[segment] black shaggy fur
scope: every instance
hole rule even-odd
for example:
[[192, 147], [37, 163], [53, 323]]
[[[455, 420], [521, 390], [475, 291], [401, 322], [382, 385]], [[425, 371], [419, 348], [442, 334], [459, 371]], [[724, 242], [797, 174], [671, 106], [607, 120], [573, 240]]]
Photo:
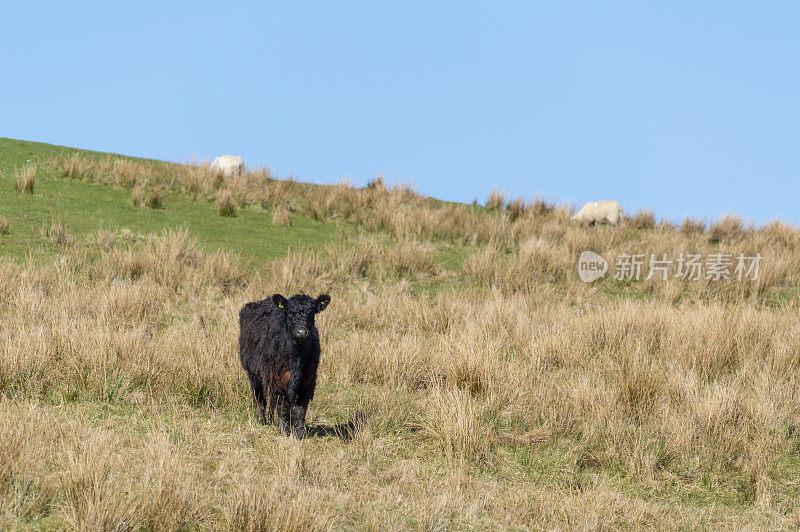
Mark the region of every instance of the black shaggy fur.
[[288, 300], [278, 293], [269, 298], [245, 304], [240, 311], [240, 361], [250, 380], [259, 422], [266, 423], [267, 395], [269, 399], [268, 418], [272, 421], [277, 404], [281, 430], [301, 438], [306, 435], [305, 417], [307, 408], [314, 395], [320, 352], [319, 334], [315, 324], [315, 315], [326, 308], [331, 299], [326, 293], [314, 299], [306, 295], [295, 295]]

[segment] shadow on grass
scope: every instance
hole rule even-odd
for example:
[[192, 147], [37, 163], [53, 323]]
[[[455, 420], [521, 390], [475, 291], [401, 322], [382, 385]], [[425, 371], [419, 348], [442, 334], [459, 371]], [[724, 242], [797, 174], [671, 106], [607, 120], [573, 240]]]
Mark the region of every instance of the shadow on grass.
[[307, 430], [306, 437], [315, 437], [319, 438], [328, 437], [338, 437], [341, 441], [346, 443], [352, 440], [366, 425], [366, 416], [363, 412], [359, 411], [354, 414], [352, 419], [346, 423], [341, 423], [333, 425], [318, 424], [316, 425], [308, 425]]

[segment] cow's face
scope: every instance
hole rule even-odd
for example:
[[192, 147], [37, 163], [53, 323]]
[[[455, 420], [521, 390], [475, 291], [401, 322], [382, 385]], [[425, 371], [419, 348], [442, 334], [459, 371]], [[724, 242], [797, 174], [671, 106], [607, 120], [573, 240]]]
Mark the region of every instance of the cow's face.
[[272, 295], [272, 300], [276, 307], [284, 310], [286, 318], [287, 330], [296, 341], [301, 342], [307, 339], [314, 328], [314, 318], [317, 313], [325, 309], [330, 301], [330, 296], [326, 294], [320, 295], [318, 298], [314, 299], [306, 295], [295, 295], [288, 300], [279, 294]]

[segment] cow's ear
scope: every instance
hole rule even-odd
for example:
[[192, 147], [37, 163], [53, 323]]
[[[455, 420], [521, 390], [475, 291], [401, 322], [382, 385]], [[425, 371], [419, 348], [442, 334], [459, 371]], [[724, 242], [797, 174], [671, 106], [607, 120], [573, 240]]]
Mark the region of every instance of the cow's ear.
[[280, 294], [275, 294], [272, 296], [272, 300], [276, 307], [281, 308], [281, 309], [285, 308], [287, 301], [285, 297]]
[[323, 294], [318, 297], [316, 301], [317, 307], [317, 312], [320, 312], [324, 310], [330, 302], [331, 297], [327, 294]]

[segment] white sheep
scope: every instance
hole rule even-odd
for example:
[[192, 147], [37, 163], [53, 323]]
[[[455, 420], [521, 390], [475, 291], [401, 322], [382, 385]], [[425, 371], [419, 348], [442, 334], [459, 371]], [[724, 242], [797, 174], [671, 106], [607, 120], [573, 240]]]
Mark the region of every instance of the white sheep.
[[244, 164], [242, 159], [240, 156], [228, 155], [223, 155], [214, 159], [211, 165], [211, 170], [224, 176], [225, 177], [229, 177], [241, 175], [244, 171]]
[[604, 201], [590, 202], [584, 205], [572, 218], [573, 221], [589, 225], [594, 224], [607, 223], [614, 226], [623, 220], [623, 212], [619, 203], [612, 200], [606, 200]]

